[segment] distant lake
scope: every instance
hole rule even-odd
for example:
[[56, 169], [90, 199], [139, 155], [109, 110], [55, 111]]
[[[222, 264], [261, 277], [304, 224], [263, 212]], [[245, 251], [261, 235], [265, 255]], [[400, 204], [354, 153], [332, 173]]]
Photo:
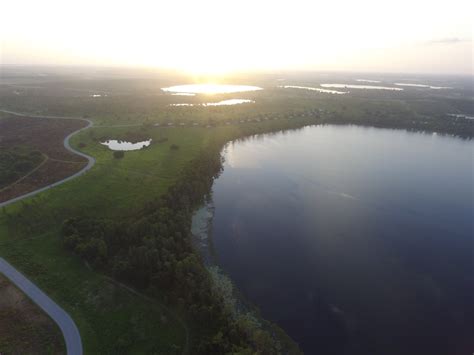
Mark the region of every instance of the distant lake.
[[348, 93], [343, 91], [331, 90], [325, 89], [312, 87], [300, 86], [288, 85], [284, 85], [286, 86], [279, 86], [279, 88], [292, 89], [299, 89], [304, 90], [315, 91], [323, 93], [336, 94], [344, 94]]
[[472, 353], [474, 328], [473, 218], [474, 214], [473, 163], [474, 143], [444, 136], [383, 129], [327, 125], [275, 134], [263, 135], [230, 144], [225, 148], [225, 169], [213, 186], [214, 215], [212, 233], [218, 264], [231, 276], [244, 296], [260, 308], [264, 317], [279, 324], [300, 344], [306, 354], [456, 355]]
[[374, 85], [368, 85], [348, 84], [321, 84], [322, 87], [329, 88], [346, 88], [357, 89], [376, 90], [380, 90], [399, 91], [403, 91], [403, 88], [395, 87], [378, 86]]
[[256, 86], [242, 85], [216, 84], [191, 84], [187, 85], [180, 85], [162, 88], [163, 91], [172, 93], [199, 94], [215, 94], [232, 93], [254, 91], [262, 90], [262, 88]]
[[400, 86], [410, 87], [419, 88], [426, 88], [438, 90], [443, 89], [452, 89], [452, 87], [440, 86], [433, 86], [425, 84], [404, 83], [394, 83], [395, 85]]
[[134, 143], [125, 141], [117, 140], [108, 140], [104, 142], [101, 142], [102, 145], [105, 145], [109, 147], [109, 149], [117, 151], [126, 151], [139, 150], [150, 145], [152, 140], [153, 139], [148, 140]]
[[193, 96], [197, 95], [193, 93], [180, 92], [176, 92], [178, 93], [173, 93], [170, 95], [177, 96]]
[[255, 103], [255, 101], [254, 100], [244, 99], [229, 99], [227, 100], [220, 101], [218, 102], [204, 103], [201, 105], [206, 106], [224, 106], [241, 104], [248, 103]]
[[194, 103], [181, 103], [171, 104], [168, 106], [174, 106], [178, 107], [183, 106], [225, 106], [242, 104], [247, 103], [255, 103], [255, 101], [254, 100], [244, 99], [229, 99], [227, 100], [223, 100], [218, 102], [200, 103], [192, 104]]
[[355, 79], [355, 81], [360, 82], [374, 83], [378, 83], [382, 82], [380, 80], [366, 79]]

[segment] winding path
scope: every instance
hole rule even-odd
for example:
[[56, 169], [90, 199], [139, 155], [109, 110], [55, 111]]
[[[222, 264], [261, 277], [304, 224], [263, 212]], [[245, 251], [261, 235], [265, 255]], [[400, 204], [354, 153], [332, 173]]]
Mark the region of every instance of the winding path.
[[12, 283], [22, 291], [56, 322], [62, 332], [65, 342], [68, 355], [82, 355], [83, 351], [81, 339], [79, 331], [76, 325], [71, 317], [49, 297], [10, 264], [2, 258], [0, 256], [0, 272], [6, 276]]
[[[82, 355], [83, 351], [81, 338], [77, 327], [72, 318], [50, 298], [35, 285], [5, 260], [0, 257], [0, 272], [4, 275], [31, 299], [57, 323], [63, 335], [66, 345], [67, 355]], [[88, 163], [83, 169], [68, 177], [49, 185], [31, 192], [0, 203], [0, 208], [11, 204], [32, 196], [82, 175], [93, 167], [96, 159], [72, 148], [69, 141], [72, 136], [92, 126], [93, 122], [87, 119], [81, 118], [46, 116], [40, 116], [21, 113], [5, 110], [0, 111], [18, 116], [22, 116], [42, 118], [69, 119], [78, 119], [88, 122], [87, 126], [73, 132], [66, 137], [63, 142], [65, 149], [73, 153], [81, 156], [87, 159]]]

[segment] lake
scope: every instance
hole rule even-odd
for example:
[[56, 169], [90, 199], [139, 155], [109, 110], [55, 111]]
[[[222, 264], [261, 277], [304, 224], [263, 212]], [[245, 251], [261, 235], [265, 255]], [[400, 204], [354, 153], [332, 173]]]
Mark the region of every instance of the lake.
[[402, 86], [418, 88], [426, 88], [438, 90], [443, 89], [452, 89], [452, 87], [440, 86], [435, 86], [424, 84], [406, 83], [394, 83], [395, 85]]
[[255, 101], [254, 100], [244, 99], [229, 99], [227, 100], [223, 100], [218, 102], [200, 103], [192, 104], [194, 103], [182, 103], [170, 104], [169, 106], [181, 107], [182, 106], [202, 106], [206, 107], [215, 106], [226, 106], [242, 104], [249, 103], [255, 103]]
[[366, 79], [355, 79], [355, 81], [360, 82], [374, 83], [378, 83], [382, 82], [380, 80]]
[[324, 89], [312, 87], [299, 86], [291, 85], [287, 85], [283, 86], [278, 86], [279, 88], [290, 89], [299, 89], [304, 90], [315, 91], [323, 93], [336, 94], [345, 94], [348, 92], [341, 91]]
[[474, 174], [473, 161], [474, 143], [450, 137], [384, 129], [328, 125], [259, 136], [228, 144], [224, 151], [224, 170], [213, 186], [213, 204], [212, 237], [218, 263], [231, 277], [244, 296], [260, 308], [264, 317], [279, 324], [309, 354], [451, 354], [470, 354], [473, 348], [474, 320], [473, 290], [474, 280], [473, 254]]
[[148, 147], [151, 143], [152, 139], [134, 143], [125, 141], [117, 140], [108, 140], [99, 144], [105, 145], [109, 147], [109, 149], [116, 151], [128, 151], [139, 150], [145, 147]]
[[258, 91], [263, 89], [256, 86], [243, 85], [221, 84], [187, 84], [185, 85], [179, 85], [163, 88], [162, 87], [162, 91], [167, 92], [174, 94], [178, 93], [183, 94], [220, 94], [233, 93], [253, 91]]
[[329, 88], [338, 88], [349, 89], [347, 88], [355, 89], [376, 90], [380, 90], [399, 91], [403, 91], [403, 88], [392, 87], [378, 86], [368, 85], [348, 84], [321, 84], [322, 87]]

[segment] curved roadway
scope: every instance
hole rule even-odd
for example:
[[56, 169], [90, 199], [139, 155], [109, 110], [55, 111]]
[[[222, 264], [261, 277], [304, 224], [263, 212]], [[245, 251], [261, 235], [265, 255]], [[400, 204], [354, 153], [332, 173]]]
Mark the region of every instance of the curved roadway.
[[57, 323], [63, 335], [66, 345], [67, 355], [82, 355], [83, 353], [81, 338], [79, 331], [72, 318], [59, 306], [35, 285], [11, 265], [2, 258], [0, 256], [0, 272], [4, 274], [5, 276], [31, 299]]
[[[63, 335], [66, 345], [67, 355], [83, 355], [83, 349], [80, 334], [76, 325], [70, 316], [50, 298], [35, 285], [5, 260], [0, 257], [0, 271], [13, 283], [38, 305], [42, 309], [57, 323]], [[5, 110], [0, 111], [19, 116], [35, 117], [40, 118], [73, 119], [78, 119], [88, 122], [88, 125], [69, 134], [63, 141], [64, 147], [71, 152], [85, 158], [89, 161], [86, 166], [75, 174], [49, 185], [31, 192], [0, 203], [0, 208], [6, 206], [23, 199], [30, 197], [48, 189], [66, 182], [83, 174], [92, 168], [95, 163], [95, 158], [94, 158], [76, 150], [71, 147], [69, 141], [72, 136], [92, 126], [93, 122], [87, 119], [82, 118], [43, 116], [39, 116], [14, 112]]]

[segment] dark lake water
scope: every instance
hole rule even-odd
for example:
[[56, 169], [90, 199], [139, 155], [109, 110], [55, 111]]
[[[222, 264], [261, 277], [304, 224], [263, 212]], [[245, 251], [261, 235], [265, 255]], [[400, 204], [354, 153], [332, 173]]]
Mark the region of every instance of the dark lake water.
[[393, 130], [345, 126], [314, 126], [295, 131], [255, 137], [228, 145], [224, 154], [226, 160], [223, 174], [215, 181], [213, 192], [215, 211], [213, 222], [213, 241], [219, 264], [232, 278], [245, 297], [261, 309], [263, 316], [283, 327], [307, 354], [442, 354], [446, 355], [471, 354], [474, 350], [474, 286], [473, 243], [474, 189], [473, 142], [447, 137]]

